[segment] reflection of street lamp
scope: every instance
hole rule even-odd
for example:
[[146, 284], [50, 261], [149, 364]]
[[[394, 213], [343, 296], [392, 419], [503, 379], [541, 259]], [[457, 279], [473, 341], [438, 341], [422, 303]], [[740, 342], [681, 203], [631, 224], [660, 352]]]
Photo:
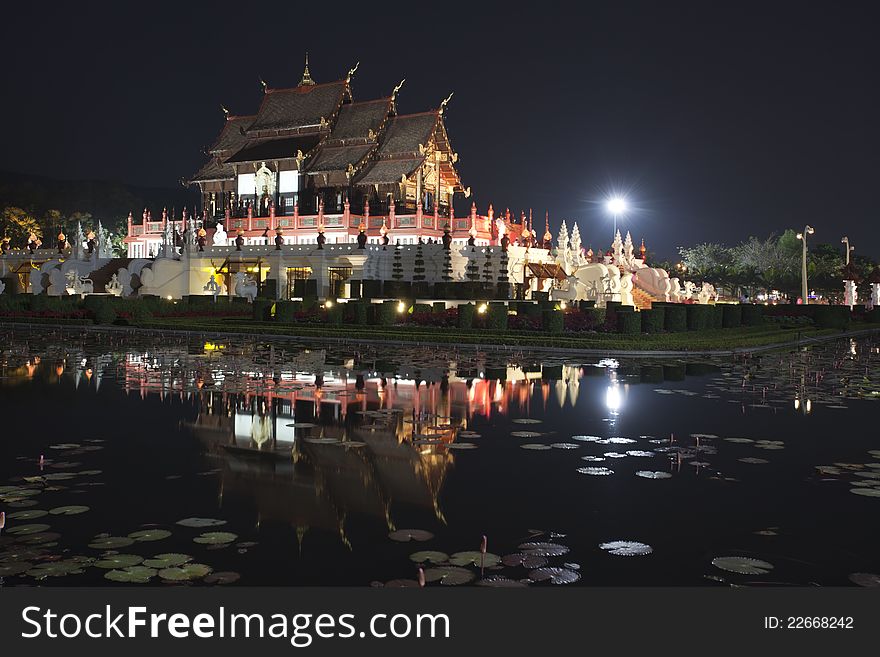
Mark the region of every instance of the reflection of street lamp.
[[807, 235], [814, 234], [814, 229], [810, 226], [806, 224], [803, 233], [797, 233], [797, 239], [801, 240], [803, 244], [802, 255], [802, 298], [804, 304], [808, 304], [807, 269]]
[[850, 261], [850, 253], [854, 250], [854, 246], [851, 246], [849, 240], [848, 236], [844, 236], [841, 240], [841, 243], [844, 243], [846, 245], [845, 260], [845, 265], [849, 265]]
[[623, 216], [628, 209], [628, 204], [625, 198], [618, 196], [610, 197], [606, 202], [606, 211], [612, 215], [614, 221], [613, 228], [613, 237], [616, 236], [617, 230], [617, 220], [619, 216]]

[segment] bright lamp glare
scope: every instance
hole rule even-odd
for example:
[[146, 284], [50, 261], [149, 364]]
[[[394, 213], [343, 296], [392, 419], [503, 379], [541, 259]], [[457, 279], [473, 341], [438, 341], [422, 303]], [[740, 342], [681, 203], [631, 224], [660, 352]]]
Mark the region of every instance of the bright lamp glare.
[[622, 404], [619, 388], [613, 384], [606, 389], [606, 405], [609, 410], [613, 412], [618, 412]]
[[611, 197], [606, 203], [606, 210], [613, 215], [618, 216], [626, 212], [628, 205], [626, 199], [619, 197]]

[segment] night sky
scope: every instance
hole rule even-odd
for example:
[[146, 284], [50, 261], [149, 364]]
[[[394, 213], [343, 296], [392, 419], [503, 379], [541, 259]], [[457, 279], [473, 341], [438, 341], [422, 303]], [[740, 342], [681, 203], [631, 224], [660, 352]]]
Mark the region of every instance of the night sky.
[[[600, 203], [611, 190], [625, 192], [636, 209], [622, 224], [661, 256], [672, 257], [675, 245], [706, 241], [733, 242], [811, 223], [815, 242], [837, 242], [847, 233], [858, 252], [879, 256], [876, 190], [880, 172], [877, 10], [818, 3], [589, 3], [563, 10], [541, 2], [520, 13], [511, 4], [363, 3], [356, 13], [341, 3], [241, 2], [229, 9], [218, 3], [63, 4], [15, 2], [5, 7], [0, 33], [4, 65], [0, 169], [74, 179], [110, 179], [138, 185], [170, 187], [197, 170], [223, 122], [221, 102], [235, 114], [255, 113], [261, 98], [260, 76], [272, 87], [294, 86], [301, 77], [304, 51], [309, 50], [311, 73], [318, 83], [339, 79], [360, 60], [352, 85], [356, 100], [387, 95], [402, 77], [408, 79], [397, 102], [401, 113], [434, 108], [453, 90], [446, 121], [464, 184], [472, 187], [481, 214], [489, 203], [517, 212], [533, 208], [539, 224], [549, 209], [554, 237], [561, 218], [578, 220], [585, 245], [608, 247], [612, 226]], [[461, 215], [471, 201], [456, 202]]]

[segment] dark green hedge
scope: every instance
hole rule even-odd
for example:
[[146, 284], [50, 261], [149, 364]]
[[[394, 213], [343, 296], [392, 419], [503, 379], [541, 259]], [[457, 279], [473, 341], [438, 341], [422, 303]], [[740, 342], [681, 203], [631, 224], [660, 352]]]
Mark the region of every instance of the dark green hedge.
[[641, 331], [641, 326], [642, 320], [640, 316], [642, 314], [632, 311], [621, 311], [623, 307], [617, 311], [617, 332], [623, 334], [639, 334]]
[[663, 331], [665, 311], [663, 307], [654, 308], [653, 305], [651, 309], [645, 309], [640, 312], [641, 318], [641, 331], [644, 333], [659, 333]]
[[386, 300], [375, 309], [377, 324], [385, 326], [395, 324], [398, 320], [398, 308], [399, 302], [395, 300]]
[[502, 302], [489, 302], [486, 320], [486, 327], [490, 329], [506, 330], [508, 326], [508, 312], [506, 304]]
[[542, 312], [542, 329], [550, 334], [562, 334], [564, 327], [564, 314], [561, 310], [547, 309]]
[[695, 304], [686, 304], [687, 322], [687, 330], [694, 331], [706, 330], [707, 328], [711, 328], [710, 321], [710, 312], [712, 309], [709, 305]]
[[277, 301], [276, 306], [275, 321], [283, 323], [290, 323], [295, 321], [295, 314], [303, 309], [303, 302], [299, 301]]
[[258, 321], [268, 321], [272, 318], [271, 315], [272, 307], [276, 301], [268, 299], [258, 298], [254, 300], [252, 308], [253, 318]]
[[763, 324], [764, 309], [764, 305], [758, 304], [741, 304], [741, 321], [743, 326], [754, 326]]
[[733, 328], [741, 326], [742, 322], [742, 306], [739, 304], [724, 304], [721, 306], [722, 312], [722, 328]]
[[685, 304], [669, 304], [663, 306], [664, 314], [664, 330], [667, 332], [682, 332], [688, 330], [687, 311]]
[[834, 306], [816, 305], [814, 312], [815, 325], [819, 328], [828, 328], [844, 330], [848, 328], [851, 320], [851, 314], [848, 306]]
[[457, 324], [458, 328], [469, 329], [473, 327], [475, 308], [474, 304], [470, 303], [466, 304], [462, 304], [458, 306], [458, 319]]

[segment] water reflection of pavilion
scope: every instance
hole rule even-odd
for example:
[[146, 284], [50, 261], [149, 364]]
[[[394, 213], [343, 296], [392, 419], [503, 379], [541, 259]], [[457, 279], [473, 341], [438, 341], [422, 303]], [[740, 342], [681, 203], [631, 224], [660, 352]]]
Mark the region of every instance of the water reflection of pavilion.
[[[199, 418], [189, 426], [208, 452], [222, 459], [221, 494], [253, 507], [261, 521], [283, 522], [298, 528], [310, 527], [339, 532], [345, 542], [345, 519], [352, 514], [378, 519], [389, 528], [394, 528], [393, 506], [403, 505], [443, 521], [438, 499], [446, 474], [453, 464], [453, 456], [446, 447], [456, 437], [454, 428], [427, 417], [405, 418], [403, 411], [386, 413], [374, 409], [345, 418], [332, 417], [325, 423], [295, 421], [295, 405], [286, 398], [206, 392], [199, 394]], [[412, 438], [416, 431], [435, 437], [426, 444]]]

